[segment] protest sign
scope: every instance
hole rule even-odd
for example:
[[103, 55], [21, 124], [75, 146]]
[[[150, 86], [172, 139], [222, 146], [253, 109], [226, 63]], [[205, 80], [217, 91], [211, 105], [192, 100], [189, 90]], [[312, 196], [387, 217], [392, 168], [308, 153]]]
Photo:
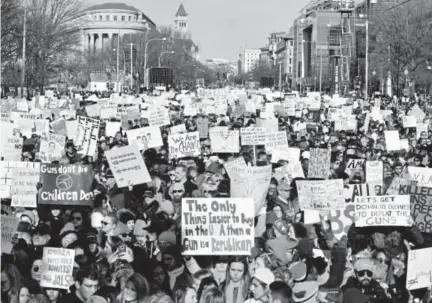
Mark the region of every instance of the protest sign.
[[74, 284], [73, 271], [75, 252], [73, 249], [69, 249], [53, 247], [44, 247], [43, 251], [40, 286], [47, 288], [64, 289], [68, 290], [70, 286]]
[[78, 123], [77, 120], [74, 120], [70, 121], [65, 121], [66, 135], [69, 138], [73, 138], [71, 139], [75, 140], [75, 137]]
[[263, 119], [257, 118], [256, 121], [256, 126], [264, 128], [267, 132], [278, 132], [279, 128], [278, 119]]
[[410, 203], [411, 215], [414, 221], [415, 226], [422, 232], [428, 233], [432, 233], [432, 188], [422, 187], [414, 185], [400, 185], [399, 190], [399, 195], [410, 195]]
[[364, 171], [364, 164], [365, 160], [363, 159], [348, 159], [348, 161], [345, 169], [345, 173], [347, 173], [349, 177], [350, 181], [354, 179], [354, 177], [359, 177], [362, 184], [365, 180]]
[[383, 165], [382, 161], [366, 161], [366, 182], [369, 183], [377, 183], [382, 185], [383, 179]]
[[184, 249], [183, 255], [250, 255], [251, 248], [254, 246], [254, 219], [255, 213], [253, 205], [254, 203], [252, 198], [199, 198], [195, 199], [189, 198], [187, 199], [182, 199], [182, 214], [181, 218], [182, 242]]
[[[67, 136], [70, 138], [75, 138], [75, 133], [71, 134], [71, 136], [69, 136], [68, 130], [66, 124], [66, 122], [71, 122], [71, 121], [67, 121], [63, 119], [58, 119], [51, 123], [51, 126], [54, 133], [60, 135]], [[72, 122], [74, 122], [78, 124], [78, 120], [74, 121]], [[76, 133], [76, 128], [75, 131]]]
[[296, 181], [297, 189], [298, 191], [300, 208], [303, 210], [319, 210], [328, 211], [338, 209], [344, 209], [345, 207], [344, 188], [342, 179], [337, 179], [333, 180], [313, 181]]
[[346, 114], [344, 115], [339, 116], [339, 119], [335, 120], [335, 130], [338, 131], [345, 131], [349, 130], [357, 132], [357, 120], [355, 115], [348, 115]]
[[83, 155], [94, 156], [97, 146], [100, 122], [101, 121], [81, 116], [79, 116], [77, 121], [78, 121], [75, 139], [74, 141], [77, 149], [77, 152]]
[[211, 142], [211, 146], [212, 152], [217, 153], [238, 153], [240, 149], [239, 142], [239, 130], [231, 131], [226, 127], [214, 127], [209, 130], [209, 137]]
[[248, 198], [252, 197], [254, 199], [255, 213], [256, 215], [265, 205], [265, 199], [270, 183], [272, 169], [272, 165], [251, 167], [240, 165], [233, 165], [230, 167], [225, 167], [226, 171], [230, 178], [231, 184], [231, 197], [238, 198]]
[[289, 184], [293, 179], [298, 178], [305, 178], [302, 165], [301, 164], [299, 160], [292, 160], [294, 161], [289, 161], [289, 163], [283, 166], [276, 168], [275, 171], [276, 173], [280, 173], [284, 175], [288, 182]]
[[422, 133], [425, 133], [427, 137], [428, 135], [428, 123], [417, 123], [416, 128], [416, 138], [418, 139], [420, 138]]
[[29, 167], [35, 167], [39, 166], [39, 163], [35, 162], [8, 161], [0, 161], [0, 198], [11, 198], [11, 192], [12, 178], [13, 170], [18, 167], [22, 168]]
[[386, 131], [384, 132], [385, 136], [386, 148], [387, 151], [398, 151], [401, 149], [400, 146], [400, 140], [399, 133], [397, 130], [394, 130], [390, 131]]
[[432, 187], [432, 169], [428, 168], [409, 166], [408, 167], [408, 174], [411, 181], [413, 181], [417, 182], [417, 186], [430, 187]]
[[264, 128], [258, 127], [249, 127], [245, 128], [241, 128], [240, 130], [241, 140], [241, 144], [242, 146], [247, 145], [264, 145], [266, 142], [266, 131]]
[[12, 136], [8, 135], [6, 136], [1, 138], [2, 144], [1, 143], [0, 153], [0, 157], [2, 157], [4, 161], [20, 161], [22, 156], [21, 153], [23, 145], [23, 138], [16, 136]]
[[331, 150], [327, 149], [311, 148], [310, 151], [310, 156], [308, 168], [308, 178], [316, 178], [327, 179], [330, 174], [330, 170]]
[[170, 123], [170, 118], [168, 110], [166, 108], [162, 107], [155, 106], [148, 110], [149, 114], [149, 118], [148, 118], [150, 127], [151, 126], [162, 126], [169, 125]]
[[170, 159], [174, 159], [191, 156], [198, 156], [201, 151], [200, 139], [198, 130], [197, 132], [171, 134], [168, 136], [169, 154]]
[[156, 126], [151, 126], [135, 129], [130, 130], [126, 132], [129, 144], [129, 145], [133, 144], [137, 145], [139, 150], [147, 149], [152, 148], [163, 146], [163, 143], [161, 135], [160, 128]]
[[11, 202], [11, 206], [16, 207], [28, 207], [37, 208], [37, 185], [40, 180], [40, 163], [36, 162], [34, 166], [30, 167], [14, 168], [12, 172], [11, 194], [12, 198]]
[[105, 152], [106, 157], [110, 167], [114, 175], [118, 188], [126, 187], [130, 184], [135, 185], [146, 183], [151, 181], [150, 175], [144, 162], [143, 158], [138, 149], [137, 145], [133, 144], [122, 147], [115, 148]]
[[1, 228], [2, 226], [1, 235], [1, 252], [3, 253], [10, 254], [13, 248], [12, 239], [14, 235], [17, 231], [17, 226], [18, 228], [19, 221], [17, 217], [13, 215], [10, 215], [6, 216], [2, 215], [1, 218]]
[[243, 157], [241, 156], [229, 162], [224, 163], [224, 166], [226, 170], [231, 170], [234, 165], [245, 166], [247, 165]]
[[92, 104], [90, 105], [86, 105], [85, 108], [86, 112], [89, 118], [90, 117], [99, 117], [100, 113], [100, 111], [101, 107], [97, 104]]
[[43, 133], [41, 137], [40, 150], [39, 157], [42, 162], [46, 163], [50, 163], [54, 161], [58, 161], [62, 157], [62, 153], [64, 150], [66, 137], [65, 136], [49, 133]]
[[422, 109], [421, 109], [416, 103], [408, 113], [408, 115], [416, 117], [416, 118], [418, 122], [422, 122], [426, 115]]
[[268, 153], [272, 153], [275, 148], [284, 148], [288, 147], [288, 143], [287, 134], [285, 131], [280, 131], [276, 132], [267, 132], [266, 135], [266, 140], [265, 144], [266, 152]]
[[417, 125], [417, 118], [414, 116], [404, 116], [402, 117], [403, 127], [406, 128], [415, 128]]
[[118, 112], [118, 108], [116, 107], [102, 107], [104, 108], [100, 108], [100, 119], [107, 119], [116, 118], [118, 115], [117, 110]]
[[40, 168], [42, 187], [39, 193], [39, 197], [38, 204], [44, 204], [67, 205], [86, 205], [91, 206], [93, 205], [91, 193], [91, 188], [93, 180], [92, 165], [70, 164], [46, 164], [42, 163]]
[[209, 121], [207, 117], [203, 118], [202, 117], [198, 117], [196, 122], [197, 124], [197, 130], [199, 131], [200, 137], [201, 138], [206, 138], [208, 137], [209, 127]]
[[300, 149], [298, 148], [287, 148], [276, 147], [272, 148], [272, 158], [271, 162], [276, 164], [279, 160], [292, 161], [299, 161], [300, 159]]
[[427, 248], [417, 249], [408, 251], [407, 261], [407, 266], [406, 287], [409, 291], [422, 288], [426, 288], [430, 287], [432, 279], [432, 246]]
[[385, 196], [375, 196], [355, 197], [355, 213], [357, 218], [356, 227], [375, 226], [408, 226], [408, 221], [410, 217], [410, 199], [409, 195], [389, 195]]
[[175, 125], [174, 125], [170, 127], [171, 134], [184, 133], [186, 133], [187, 132], [186, 127], [184, 123], [181, 124]]
[[416, 182], [399, 177], [397, 177], [395, 176], [392, 180], [386, 191], [386, 195], [395, 195], [399, 194], [400, 186], [408, 186], [417, 184]]
[[[112, 121], [107, 121], [105, 124], [105, 136], [114, 137], [119, 131], [120, 133], [120, 129], [122, 126], [122, 122]], [[103, 124], [102, 124], [99, 130], [100, 131], [102, 127]]]

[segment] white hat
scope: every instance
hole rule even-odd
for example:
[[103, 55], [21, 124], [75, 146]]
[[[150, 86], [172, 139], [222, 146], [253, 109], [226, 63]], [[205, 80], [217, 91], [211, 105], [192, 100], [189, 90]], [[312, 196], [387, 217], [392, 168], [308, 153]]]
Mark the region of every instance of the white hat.
[[302, 154], [302, 158], [305, 159], [310, 159], [310, 152], [308, 151], [304, 151]]
[[255, 273], [253, 277], [254, 278], [262, 282], [267, 285], [271, 284], [275, 279], [274, 274], [267, 268], [259, 268], [255, 270]]

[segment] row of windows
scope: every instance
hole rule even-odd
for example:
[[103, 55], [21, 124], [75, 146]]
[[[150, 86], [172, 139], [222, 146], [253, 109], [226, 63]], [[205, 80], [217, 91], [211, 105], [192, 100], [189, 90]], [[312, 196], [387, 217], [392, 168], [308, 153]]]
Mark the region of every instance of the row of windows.
[[[129, 21], [136, 21], [137, 19], [137, 17], [135, 16], [125, 16], [109, 15], [105, 15], [105, 21], [112, 21], [110, 20], [116, 21], [120, 21], [118, 20], [124, 21], [128, 20]], [[93, 19], [96, 20], [103, 21], [104, 19], [103, 15], [93, 15]], [[112, 20], [111, 18], [112, 16]], [[126, 18], [127, 17], [129, 18]]]
[[185, 22], [179, 22], [179, 27], [187, 27], [187, 23]]

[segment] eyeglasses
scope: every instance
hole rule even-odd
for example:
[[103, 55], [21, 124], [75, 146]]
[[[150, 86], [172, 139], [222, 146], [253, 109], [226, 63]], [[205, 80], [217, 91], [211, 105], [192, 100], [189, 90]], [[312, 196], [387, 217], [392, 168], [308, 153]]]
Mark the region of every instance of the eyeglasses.
[[72, 217], [72, 220], [80, 221], [83, 219], [80, 217]]
[[183, 190], [173, 190], [172, 192], [175, 194], [176, 193], [183, 193]]
[[175, 174], [167, 174], [171, 177], [175, 177]]
[[122, 237], [126, 237], [131, 236], [131, 233], [125, 233], [121, 234]]
[[40, 266], [35, 266], [31, 269], [35, 272], [38, 272], [40, 268], [38, 267]]
[[357, 271], [358, 276], [361, 277], [365, 276], [366, 274], [368, 277], [372, 277], [372, 272], [368, 270], [360, 270], [362, 271]]

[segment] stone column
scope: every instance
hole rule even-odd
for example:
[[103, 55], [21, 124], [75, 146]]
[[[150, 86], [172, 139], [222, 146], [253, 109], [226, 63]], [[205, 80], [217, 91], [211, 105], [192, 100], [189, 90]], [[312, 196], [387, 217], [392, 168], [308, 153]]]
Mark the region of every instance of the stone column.
[[106, 35], [108, 35], [108, 48], [109, 46], [112, 51], [113, 48], [113, 38], [112, 40], [113, 36], [113, 34], [114, 33], [110, 32]]
[[92, 48], [94, 53], [96, 52], [97, 44], [97, 34], [93, 33], [92, 36]]

